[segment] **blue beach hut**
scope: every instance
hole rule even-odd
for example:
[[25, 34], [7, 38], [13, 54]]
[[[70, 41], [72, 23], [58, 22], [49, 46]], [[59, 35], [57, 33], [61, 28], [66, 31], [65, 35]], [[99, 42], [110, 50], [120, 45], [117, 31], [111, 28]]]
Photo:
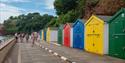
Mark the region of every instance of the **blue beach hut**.
[[77, 19], [73, 26], [73, 48], [84, 49], [84, 24], [83, 20], [79, 19]]
[[46, 41], [46, 29], [44, 29], [44, 41]]

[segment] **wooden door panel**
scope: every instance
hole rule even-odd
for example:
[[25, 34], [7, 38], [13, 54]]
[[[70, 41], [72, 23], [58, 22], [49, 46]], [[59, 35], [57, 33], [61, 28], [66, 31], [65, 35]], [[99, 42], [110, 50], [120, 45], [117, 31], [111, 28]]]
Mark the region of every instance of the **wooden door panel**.
[[123, 31], [124, 27], [123, 20], [122, 20], [118, 18], [116, 18], [114, 22], [113, 21], [112, 26], [114, 26], [114, 30], [112, 30], [112, 36], [111, 34], [112, 38], [112, 41], [110, 38], [111, 43], [112, 42], [110, 46], [112, 46], [112, 50], [111, 51], [112, 55], [120, 58], [124, 58], [124, 53], [125, 55], [124, 48], [125, 44], [124, 46], [125, 42], [125, 39], [124, 41], [125, 35]]
[[92, 52], [93, 50], [93, 43], [92, 45], [93, 41], [93, 35], [92, 37], [93, 33], [93, 25], [92, 24], [88, 24], [86, 27], [86, 31], [85, 29], [86, 33], [85, 31], [86, 35], [86, 40], [85, 38], [86, 44], [85, 42], [86, 45], [85, 46], [86, 50]]
[[104, 25], [102, 23], [96, 22], [98, 23], [94, 24], [94, 32], [93, 30], [94, 37], [93, 35], [94, 39], [94, 52], [99, 54], [103, 54], [103, 44], [104, 46], [103, 41], [103, 39], [104, 35], [103, 37], [104, 29]]

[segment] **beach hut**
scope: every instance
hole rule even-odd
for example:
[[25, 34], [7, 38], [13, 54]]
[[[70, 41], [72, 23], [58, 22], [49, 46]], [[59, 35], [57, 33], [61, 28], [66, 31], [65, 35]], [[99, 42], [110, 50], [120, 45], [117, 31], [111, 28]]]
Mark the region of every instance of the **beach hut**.
[[98, 54], [102, 55], [107, 54], [108, 54], [108, 45], [109, 47], [108, 40], [108, 22], [110, 18], [110, 16], [105, 16], [97, 15], [99, 16], [92, 15], [89, 19], [85, 24], [85, 49], [86, 51]]
[[46, 28], [43, 30], [44, 34], [44, 41], [46, 41]]
[[50, 42], [48, 43], [53, 42], [57, 42], [57, 37], [58, 39], [57, 35], [58, 37], [58, 28], [54, 27], [48, 27], [47, 30], [47, 42]]
[[48, 26], [46, 34], [46, 40], [49, 44], [50, 40], [50, 28]]
[[44, 39], [44, 31], [43, 30], [41, 31], [42, 35], [41, 38], [43, 42]]
[[64, 26], [63, 30], [64, 34], [64, 46], [68, 47], [72, 47], [74, 45], [72, 44], [73, 38], [73, 27], [72, 29], [73, 23], [66, 23]]
[[109, 21], [109, 55], [112, 56], [120, 58], [125, 59], [125, 8], [123, 8], [115, 14]]
[[73, 48], [83, 49], [84, 47], [84, 25], [83, 20], [80, 19], [76, 20], [76, 21], [73, 26]]
[[60, 25], [58, 29], [58, 44], [61, 44], [62, 46], [63, 42], [63, 25]]
[[42, 40], [42, 30], [39, 31], [40, 41]]

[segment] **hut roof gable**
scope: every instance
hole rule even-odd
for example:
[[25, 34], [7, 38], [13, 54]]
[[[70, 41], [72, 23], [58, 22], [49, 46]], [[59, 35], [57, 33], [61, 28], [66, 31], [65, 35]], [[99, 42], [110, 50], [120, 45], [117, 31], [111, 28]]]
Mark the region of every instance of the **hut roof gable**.
[[85, 24], [86, 25], [92, 21], [92, 19], [97, 19], [101, 22], [103, 23], [103, 21], [106, 22], [108, 22], [111, 17], [111, 16], [98, 15], [92, 15], [89, 19]]
[[64, 28], [64, 24], [60, 24], [58, 28], [59, 29], [57, 30], [62, 29]]
[[58, 28], [56, 27], [49, 27], [50, 30], [58, 30]]
[[68, 24], [71, 28], [73, 27], [73, 23], [67, 23], [64, 25], [64, 29]]
[[123, 8], [117, 12], [109, 21], [109, 23], [113, 21], [113, 19], [117, 18], [120, 14], [124, 13], [124, 17], [125, 15], [125, 8]]
[[77, 19], [75, 23], [74, 22], [73, 27], [79, 22], [84, 24], [85, 21], [81, 19]]

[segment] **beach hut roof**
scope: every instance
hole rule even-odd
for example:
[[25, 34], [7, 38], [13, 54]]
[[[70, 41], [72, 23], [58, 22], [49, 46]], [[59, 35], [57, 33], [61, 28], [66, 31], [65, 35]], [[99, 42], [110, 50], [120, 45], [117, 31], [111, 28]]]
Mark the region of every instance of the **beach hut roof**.
[[56, 27], [49, 27], [50, 30], [58, 30], [58, 28]]
[[60, 24], [58, 28], [59, 29], [60, 28], [64, 28], [64, 24]]
[[77, 19], [75, 23], [74, 22], [73, 27], [78, 23], [76, 22], [80, 22], [84, 24], [85, 22], [84, 18], [83, 20], [81, 19]]
[[102, 20], [101, 22], [104, 21], [104, 22], [108, 22], [110, 20], [111, 16], [98, 15], [92, 15], [89, 19], [85, 24], [86, 25], [94, 18], [98, 19], [96, 18], [98, 18]]
[[113, 21], [113, 19], [117, 18], [118, 15], [122, 13], [124, 13], [124, 17], [125, 15], [125, 8], [121, 8], [109, 21], [109, 23]]
[[66, 25], [70, 25], [68, 26], [73, 27], [73, 23], [66, 23], [64, 26], [65, 29]]

